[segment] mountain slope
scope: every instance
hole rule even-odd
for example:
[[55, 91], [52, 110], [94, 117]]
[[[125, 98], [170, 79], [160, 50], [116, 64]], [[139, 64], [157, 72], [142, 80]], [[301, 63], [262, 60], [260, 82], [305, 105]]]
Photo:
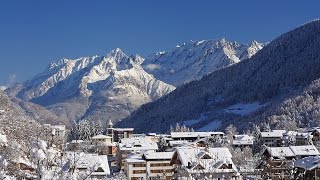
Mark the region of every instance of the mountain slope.
[[[8, 92], [11, 95], [15, 95], [20, 99], [32, 102], [46, 107], [63, 119], [76, 120], [84, 118], [97, 118], [105, 121], [109, 119], [116, 120], [123, 118], [142, 104], [152, 101], [172, 91], [174, 87], [156, 79], [151, 75], [145, 72], [141, 66], [143, 59], [138, 55], [129, 57], [119, 49], [115, 49], [105, 56], [84, 57], [73, 60], [63, 59], [56, 63], [51, 63], [45, 71], [35, 76], [32, 80], [28, 81], [20, 87], [11, 88]], [[100, 112], [98, 114], [92, 111]]]
[[[248, 124], [268, 122], [275, 126], [286, 126], [286, 120], [273, 120], [273, 115], [281, 109], [287, 100], [296, 98], [306, 92], [309, 86], [320, 77], [320, 50], [320, 21], [316, 20], [295, 29], [280, 36], [266, 46], [251, 58], [231, 66], [216, 71], [198, 81], [195, 81], [178, 88], [176, 90], [152, 103], [144, 105], [127, 118], [117, 124], [121, 127], [133, 127], [140, 132], [147, 132], [151, 131], [162, 132], [168, 130], [169, 124], [193, 122], [192, 127], [199, 128], [211, 125], [211, 130], [216, 128], [221, 129], [231, 123], [235, 124], [242, 129], [248, 128]], [[308, 119], [308, 116], [300, 116], [300, 122], [303, 121], [305, 126], [319, 122], [318, 119]], [[289, 122], [299, 124], [298, 120], [295, 119]], [[304, 114], [302, 110], [297, 114]], [[294, 118], [292, 114], [289, 118]], [[318, 85], [315, 89], [318, 91]]]
[[28, 146], [31, 144], [32, 140], [34, 140], [39, 137], [38, 136], [40, 132], [41, 127], [39, 123], [33, 120], [29, 117], [17, 106], [10, 99], [1, 89], [0, 92], [0, 134], [5, 134], [7, 137], [8, 141], [13, 141], [18, 142], [21, 146], [21, 148]]
[[208, 74], [216, 70], [239, 62], [252, 56], [261, 49], [265, 45], [254, 41], [249, 44], [239, 44], [235, 42], [229, 42], [224, 39], [220, 40], [214, 40], [192, 41], [177, 47], [171, 51], [167, 52], [160, 52], [153, 54], [143, 62], [143, 66], [146, 71], [152, 74], [157, 78], [169, 84], [176, 86], [183, 84], [190, 81], [199, 79]]

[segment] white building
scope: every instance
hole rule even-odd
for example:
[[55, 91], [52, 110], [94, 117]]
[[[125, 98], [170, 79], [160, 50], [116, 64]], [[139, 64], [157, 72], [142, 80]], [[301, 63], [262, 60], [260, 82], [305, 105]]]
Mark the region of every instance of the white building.
[[96, 145], [98, 145], [105, 142], [110, 143], [112, 142], [112, 137], [105, 135], [100, 134], [100, 135], [93, 136], [91, 139], [93, 144]]
[[218, 136], [222, 138], [224, 135], [224, 133], [222, 132], [171, 132], [171, 138], [174, 140], [181, 140], [194, 141], [198, 139], [212, 137], [212, 138]]
[[129, 180], [142, 179], [146, 180], [147, 179], [171, 179], [173, 175], [173, 167], [170, 163], [171, 159], [173, 155], [173, 152], [155, 152], [151, 151], [153, 152], [146, 152], [143, 154], [137, 155], [137, 154], [129, 156], [125, 161], [125, 171]]
[[261, 144], [264, 145], [272, 147], [276, 147], [281, 145], [282, 144], [283, 134], [286, 133], [286, 130], [271, 130], [273, 131], [265, 132], [261, 132], [259, 137], [260, 141]]
[[240, 175], [237, 169], [232, 160], [232, 156], [228, 148], [222, 147], [210, 148], [188, 147], [178, 147], [175, 152], [171, 161], [171, 164], [173, 164], [176, 172], [175, 177], [182, 177], [190, 179], [194, 178], [195, 179], [206, 179], [204, 178], [213, 179], [240, 179]]
[[242, 135], [234, 135], [233, 137], [232, 146], [235, 148], [239, 147], [240, 148], [248, 147], [252, 147], [253, 145], [254, 138], [255, 137], [244, 134], [240, 134]]
[[123, 160], [126, 159], [127, 155], [128, 155], [134, 152], [141, 152], [150, 151], [154, 151], [158, 150], [158, 146], [156, 142], [152, 141], [153, 140], [149, 137], [136, 137], [132, 138], [127, 138], [121, 139], [121, 141], [118, 145], [117, 155], [118, 155], [119, 166], [122, 170], [123, 168]]

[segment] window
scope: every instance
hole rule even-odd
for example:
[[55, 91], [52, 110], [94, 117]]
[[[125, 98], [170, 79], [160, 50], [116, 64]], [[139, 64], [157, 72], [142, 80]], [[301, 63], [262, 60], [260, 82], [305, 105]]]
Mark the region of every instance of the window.
[[133, 174], [145, 174], [146, 172], [146, 170], [133, 170]]
[[133, 164], [133, 167], [146, 167], [146, 164]]
[[150, 167], [154, 167], [165, 166], [170, 166], [170, 163], [152, 163], [151, 162]]

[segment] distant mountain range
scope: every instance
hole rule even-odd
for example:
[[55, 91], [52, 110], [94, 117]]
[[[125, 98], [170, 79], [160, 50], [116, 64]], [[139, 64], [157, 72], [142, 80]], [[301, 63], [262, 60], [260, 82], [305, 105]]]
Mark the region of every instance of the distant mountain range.
[[160, 52], [153, 54], [143, 62], [143, 66], [146, 71], [154, 75], [158, 79], [172, 85], [177, 86], [191, 81], [200, 79], [204, 76], [216, 70], [239, 62], [252, 56], [262, 48], [264, 44], [253, 41], [249, 44], [239, 44], [236, 42], [229, 42], [224, 39], [219, 40], [213, 40], [193, 41], [179, 45], [173, 51], [164, 52]]
[[[151, 103], [143, 105], [128, 117], [118, 123], [118, 127], [133, 127], [139, 132], [165, 132], [173, 125], [177, 123], [184, 124], [200, 130], [208, 130], [223, 129], [230, 124], [236, 125], [240, 130], [249, 129], [255, 124], [262, 125], [268, 123], [275, 128], [293, 129], [297, 127], [319, 126], [320, 120], [320, 20], [315, 20], [280, 36], [264, 47], [254, 55], [250, 52], [240, 57], [235, 48], [229, 55], [229, 64], [233, 64], [243, 57], [251, 57], [234, 65], [222, 68], [211, 73], [198, 80], [179, 87], [169, 94]], [[188, 71], [183, 72], [181, 76], [170, 78], [170, 68], [164, 70], [156, 69], [170, 63], [165, 53], [156, 55], [154, 60], [146, 60], [143, 64], [156, 64], [149, 72], [155, 71], [155, 77], [176, 85], [189, 80]], [[262, 45], [253, 42], [248, 48], [258, 50]], [[189, 59], [193, 62], [199, 56], [191, 50]], [[206, 41], [201, 43], [192, 43], [187, 46], [199, 46], [206, 47]], [[230, 47], [227, 42], [221, 41], [216, 44], [216, 48], [223, 45]], [[181, 72], [175, 66], [175, 61], [172, 61], [172, 72]], [[185, 67], [197, 67], [194, 63], [189, 66], [186, 60]], [[211, 67], [215, 63], [207, 63], [204, 67]], [[192, 77], [197, 79], [199, 68]], [[223, 58], [219, 58], [219, 64], [226, 62]], [[181, 53], [178, 47], [174, 52]]]
[[175, 87], [190, 81], [199, 79], [203, 76], [208, 74], [216, 70], [239, 62], [246, 58], [250, 57], [262, 48], [263, 44], [253, 41], [249, 44], [239, 44], [235, 42], [229, 42], [224, 39], [218, 40], [192, 41], [176, 47], [174, 50], [167, 52], [161, 52], [150, 55], [146, 60], [138, 55], [128, 56], [118, 48], [113, 50], [105, 56], [99, 56], [83, 57], [76, 59], [62, 59], [56, 62], [51, 63], [43, 72], [38, 74], [32, 79], [21, 84], [18, 84], [6, 90], [13, 100], [31, 116], [40, 122], [61, 123], [68, 124], [75, 120], [85, 119], [106, 121], [110, 119], [116, 122], [126, 117], [143, 104], [153, 101], [173, 91]]

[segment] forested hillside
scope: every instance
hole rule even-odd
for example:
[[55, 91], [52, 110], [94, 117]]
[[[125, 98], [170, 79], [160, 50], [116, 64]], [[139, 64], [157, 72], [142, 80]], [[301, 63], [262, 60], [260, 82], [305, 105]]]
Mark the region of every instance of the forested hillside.
[[[299, 104], [302, 103], [308, 104], [318, 102], [317, 93], [317, 81], [312, 82], [320, 77], [320, 20], [315, 20], [280, 36], [274, 40], [252, 57], [237, 64], [214, 72], [198, 81], [195, 81], [178, 88], [168, 95], [152, 103], [147, 104], [141, 107], [129, 117], [120, 122], [117, 126], [124, 127], [134, 126], [139, 132], [160, 131], [165, 131], [169, 128], [168, 124], [184, 123], [193, 120], [193, 127], [199, 128], [217, 121], [215, 128], [222, 129], [231, 122], [241, 128], [249, 128], [248, 124], [268, 122], [273, 126], [292, 126], [284, 122], [282, 117], [300, 125], [307, 126], [318, 122], [316, 104], [313, 108]], [[294, 109], [298, 112], [284, 112], [282, 108]], [[313, 117], [305, 112], [314, 113]], [[307, 91], [312, 98], [306, 95]], [[312, 91], [307, 89], [312, 86]], [[243, 113], [239, 113], [242, 109]], [[307, 109], [311, 111], [304, 111]]]

